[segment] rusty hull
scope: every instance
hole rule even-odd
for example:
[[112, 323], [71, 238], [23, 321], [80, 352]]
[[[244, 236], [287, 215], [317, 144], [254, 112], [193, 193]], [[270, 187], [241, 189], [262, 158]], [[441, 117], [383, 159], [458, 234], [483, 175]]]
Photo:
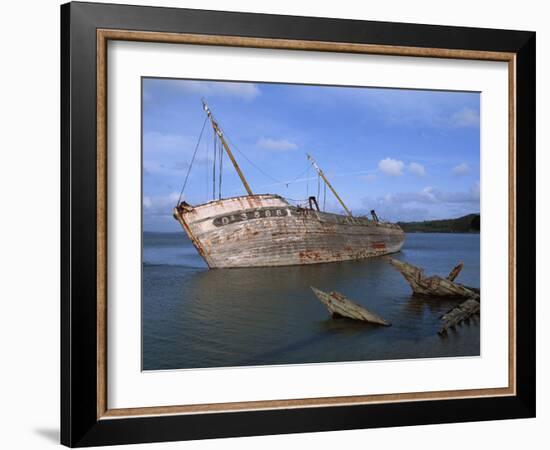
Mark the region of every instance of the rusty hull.
[[300, 208], [291, 205], [279, 195], [262, 194], [222, 199], [193, 207], [183, 203], [174, 209], [174, 216], [180, 223], [199, 253], [211, 268], [248, 267], [264, 267], [324, 263], [360, 259], [392, 253], [399, 251], [404, 243], [404, 233], [398, 225], [377, 222], [361, 217], [352, 217]]

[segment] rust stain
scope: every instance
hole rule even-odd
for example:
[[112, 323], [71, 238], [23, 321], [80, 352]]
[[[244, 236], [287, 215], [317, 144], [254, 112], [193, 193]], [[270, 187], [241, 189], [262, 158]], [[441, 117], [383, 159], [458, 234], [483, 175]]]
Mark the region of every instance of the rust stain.
[[381, 241], [376, 241], [378, 242], [374, 242], [371, 244], [372, 248], [379, 250], [385, 250], [386, 248], [386, 246], [385, 242]]
[[363, 218], [355, 218], [348, 220], [343, 216], [329, 213], [313, 212], [292, 206], [278, 195], [261, 195], [237, 197], [215, 201], [193, 207], [188, 205], [176, 217], [210, 268], [225, 267], [265, 267], [310, 264], [361, 259], [400, 251], [405, 234], [399, 229], [384, 223], [376, 224]]
[[322, 261], [321, 253], [318, 251], [305, 250], [307, 251], [303, 251], [299, 252], [299, 255], [302, 260], [318, 261]]

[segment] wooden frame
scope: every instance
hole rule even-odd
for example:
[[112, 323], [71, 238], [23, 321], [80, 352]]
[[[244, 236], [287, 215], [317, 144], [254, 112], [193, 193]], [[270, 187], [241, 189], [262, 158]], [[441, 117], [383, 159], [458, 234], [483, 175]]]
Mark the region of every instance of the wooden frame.
[[[358, 428], [535, 416], [534, 313], [534, 169], [534, 95], [535, 33], [356, 21], [97, 4], [72, 3], [62, 6], [62, 318], [62, 444], [76, 446]], [[507, 61], [509, 66], [509, 226], [510, 274], [509, 297], [509, 384], [507, 388], [231, 403], [125, 409], [108, 409], [106, 397], [106, 319], [106, 236], [106, 135], [106, 56], [108, 40], [121, 40], [264, 48]]]

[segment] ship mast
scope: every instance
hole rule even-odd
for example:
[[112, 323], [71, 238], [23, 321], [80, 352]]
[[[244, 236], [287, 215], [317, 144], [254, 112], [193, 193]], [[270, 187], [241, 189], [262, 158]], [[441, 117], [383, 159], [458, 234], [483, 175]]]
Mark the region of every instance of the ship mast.
[[352, 215], [351, 211], [347, 208], [343, 201], [333, 187], [325, 176], [323, 172], [317, 164], [316, 162], [310, 154], [307, 154], [307, 157], [312, 163], [319, 175], [324, 181], [329, 188], [335, 196], [346, 212], [349, 216], [353, 216]]
[[214, 119], [212, 114], [208, 106], [204, 100], [202, 100], [203, 107], [210, 121], [215, 132], [219, 138], [235, 169], [241, 180], [249, 196], [253, 194], [245, 178], [228, 145], [224, 138], [223, 134], [217, 123]]

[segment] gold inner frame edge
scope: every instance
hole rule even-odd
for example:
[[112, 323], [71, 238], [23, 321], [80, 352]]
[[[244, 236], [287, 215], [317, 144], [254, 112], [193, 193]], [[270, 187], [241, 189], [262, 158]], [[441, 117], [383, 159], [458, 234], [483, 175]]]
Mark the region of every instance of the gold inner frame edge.
[[[516, 215], [516, 179], [515, 162], [516, 154], [515, 141], [516, 119], [516, 53], [436, 48], [412, 47], [318, 41], [313, 41], [176, 33], [169, 33], [108, 29], [98, 29], [96, 54], [97, 110], [97, 224], [97, 398], [97, 419], [113, 419], [125, 417], [228, 412], [260, 410], [352, 405], [417, 401], [506, 396], [516, 395], [516, 237], [515, 233]], [[107, 402], [107, 200], [107, 45], [109, 40], [206, 45], [308, 51], [373, 54], [398, 56], [483, 60], [508, 62], [509, 84], [509, 143], [508, 147], [509, 181], [508, 203], [509, 207], [508, 243], [509, 249], [509, 352], [508, 387], [496, 388], [349, 396], [234, 402], [191, 405], [156, 406], [133, 408], [108, 409]]]

